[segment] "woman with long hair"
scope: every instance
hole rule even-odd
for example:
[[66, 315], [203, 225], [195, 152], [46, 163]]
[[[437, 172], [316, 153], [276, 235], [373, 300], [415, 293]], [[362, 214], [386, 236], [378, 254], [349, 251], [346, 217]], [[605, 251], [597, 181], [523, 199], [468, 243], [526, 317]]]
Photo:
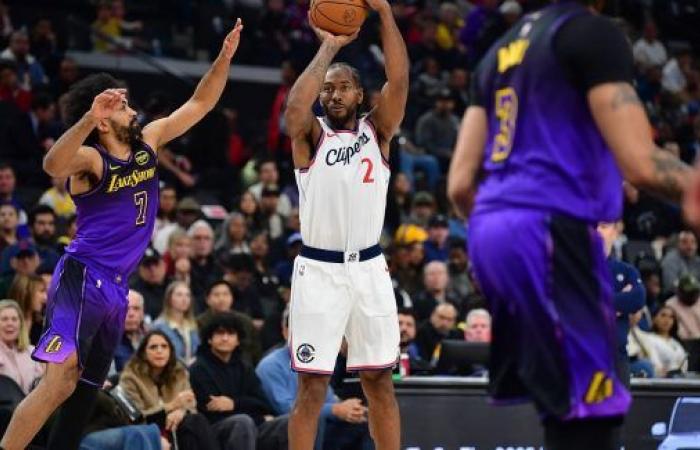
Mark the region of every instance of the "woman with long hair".
[[245, 218], [248, 230], [251, 231], [262, 229], [264, 221], [260, 210], [258, 202], [255, 197], [250, 191], [242, 193], [238, 202], [238, 209]]
[[678, 325], [674, 310], [668, 306], [662, 306], [656, 313], [653, 319], [651, 340], [656, 356], [653, 360], [657, 375], [665, 376], [671, 373], [683, 372], [687, 371], [687, 354], [684, 348], [678, 340]]
[[166, 265], [166, 272], [167, 276], [174, 277], [183, 281], [189, 281], [189, 273], [191, 268], [190, 263], [190, 259], [192, 255], [192, 241], [185, 231], [179, 230], [175, 230], [170, 235], [168, 239], [168, 248], [166, 252], [162, 257]]
[[29, 342], [35, 346], [42, 334], [44, 316], [44, 310], [47, 300], [47, 287], [42, 277], [38, 275], [23, 275], [17, 274], [11, 285], [7, 296], [18, 303], [21, 309]]
[[218, 449], [218, 444], [207, 420], [196, 412], [196, 400], [190, 384], [187, 368], [176, 358], [173, 344], [167, 335], [161, 330], [151, 330], [146, 335], [120, 376], [119, 384], [128, 397], [141, 412], [148, 423], [155, 423], [173, 439], [177, 441], [178, 447], [183, 450], [211, 450]]
[[31, 353], [33, 349], [28, 340], [24, 316], [20, 307], [14, 300], [0, 300], [0, 375], [4, 375], [14, 380], [25, 394], [29, 393], [34, 384], [44, 373], [44, 365], [31, 359]]
[[221, 234], [215, 245], [216, 256], [219, 260], [223, 260], [231, 254], [250, 253], [249, 243], [247, 241], [248, 231], [248, 227], [245, 216], [242, 213], [233, 211], [224, 221], [221, 228]]
[[189, 366], [193, 361], [200, 342], [197, 325], [194, 315], [192, 297], [190, 288], [185, 282], [175, 281], [166, 288], [162, 313], [154, 323], [152, 328], [160, 330], [168, 336], [174, 346], [175, 356]]

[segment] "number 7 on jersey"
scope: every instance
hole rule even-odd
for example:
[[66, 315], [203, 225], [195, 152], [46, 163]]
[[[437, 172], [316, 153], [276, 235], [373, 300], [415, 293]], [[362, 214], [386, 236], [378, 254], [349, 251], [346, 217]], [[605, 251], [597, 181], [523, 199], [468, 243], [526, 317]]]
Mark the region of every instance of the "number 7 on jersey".
[[138, 210], [136, 220], [136, 226], [140, 226], [145, 224], [146, 213], [147, 209], [148, 201], [148, 196], [146, 191], [140, 191], [134, 194], [134, 203]]

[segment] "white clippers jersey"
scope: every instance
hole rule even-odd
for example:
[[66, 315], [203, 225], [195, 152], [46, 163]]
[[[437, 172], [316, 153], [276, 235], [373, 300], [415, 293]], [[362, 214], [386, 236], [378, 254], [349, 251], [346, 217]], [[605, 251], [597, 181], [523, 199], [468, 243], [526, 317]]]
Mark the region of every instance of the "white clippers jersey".
[[342, 130], [336, 131], [329, 127], [322, 118], [318, 118], [322, 131], [314, 158], [308, 168], [295, 170], [300, 196], [299, 200], [301, 231], [304, 244], [324, 250], [345, 251], [361, 250], [377, 244], [383, 227], [390, 170], [381, 153], [374, 126], [364, 117], [359, 119], [356, 131]]

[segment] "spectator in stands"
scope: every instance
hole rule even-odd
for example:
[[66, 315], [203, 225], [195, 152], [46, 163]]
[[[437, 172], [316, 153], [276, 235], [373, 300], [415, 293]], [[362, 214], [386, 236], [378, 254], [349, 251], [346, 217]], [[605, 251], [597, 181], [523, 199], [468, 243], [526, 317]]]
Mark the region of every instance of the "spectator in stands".
[[464, 332], [464, 340], [468, 342], [476, 342], [491, 343], [491, 316], [486, 309], [478, 308], [470, 311], [466, 316]]
[[469, 262], [466, 250], [466, 244], [464, 240], [460, 239], [451, 239], [449, 244], [448, 267], [449, 278], [448, 291], [453, 291], [461, 298], [466, 299], [473, 291], [471, 278], [468, 272], [468, 266]]
[[59, 253], [62, 253], [57, 242], [56, 229], [56, 214], [51, 207], [44, 205], [39, 205], [30, 211], [29, 216], [29, 225], [34, 243], [35, 243], [43, 267], [53, 270], [60, 258]]
[[7, 271], [0, 281], [0, 297], [5, 295], [8, 291], [10, 285], [13, 281], [15, 275], [35, 275], [40, 265], [41, 261], [36, 248], [32, 242], [28, 240], [20, 240], [15, 244], [7, 247], [2, 253], [3, 263], [8, 260]]
[[[275, 414], [281, 415], [290, 414], [298, 389], [298, 382], [296, 374], [291, 368], [291, 362], [289, 350], [285, 345], [271, 351], [261, 360], [256, 369], [256, 373], [260, 381], [265, 395]], [[359, 424], [367, 421], [366, 414], [367, 409], [358, 398], [352, 398], [339, 402], [330, 385], [327, 391], [326, 398], [321, 410], [317, 435], [317, 439], [314, 449], [318, 450], [322, 449], [323, 436], [327, 420], [338, 420], [354, 424]], [[289, 333], [288, 327], [289, 313], [285, 311], [282, 318], [282, 333], [286, 341]]]
[[76, 207], [69, 193], [68, 193], [66, 184], [67, 178], [53, 177], [51, 178], [52, 187], [45, 191], [39, 199], [39, 204], [49, 206], [60, 219], [65, 221], [76, 213]]
[[[434, 103], [434, 99], [438, 97], [443, 90], [447, 88], [448, 73], [442, 69], [441, 65], [437, 58], [433, 55], [428, 55], [420, 63], [421, 70], [411, 88], [414, 105], [421, 111], [428, 108]], [[417, 137], [416, 135], [416, 145], [422, 146]]]
[[0, 59], [10, 60], [16, 62], [17, 74], [19, 81], [30, 89], [35, 89], [43, 86], [48, 83], [48, 79], [42, 66], [38, 60], [30, 53], [30, 44], [28, 35], [25, 31], [21, 30], [12, 33], [8, 47], [0, 55]]
[[0, 253], [9, 246], [16, 244], [18, 240], [17, 235], [17, 229], [19, 217], [17, 209], [13, 204], [9, 203], [0, 205]]
[[424, 191], [420, 191], [415, 194], [412, 201], [411, 210], [408, 222], [416, 224], [426, 229], [431, 216], [432, 218], [437, 212], [437, 204], [434, 197], [431, 193]]
[[419, 350], [419, 354], [423, 360], [430, 362], [431, 366], [435, 366], [439, 358], [440, 344], [444, 339], [463, 339], [463, 334], [455, 328], [458, 312], [454, 305], [450, 303], [444, 303], [435, 307], [429, 319], [419, 326], [415, 342]]
[[682, 49], [664, 65], [662, 72], [662, 85], [665, 90], [671, 93], [683, 97], [686, 93], [686, 89], [688, 86], [688, 79], [692, 72], [692, 55], [689, 49]]
[[238, 202], [238, 209], [244, 217], [246, 221], [247, 229], [250, 231], [262, 229], [264, 221], [259, 209], [259, 204], [254, 195], [248, 191], [242, 193]]
[[670, 250], [662, 260], [663, 282], [664, 290], [668, 292], [674, 289], [680, 276], [685, 273], [693, 274], [696, 278], [700, 278], [700, 257], [697, 253], [698, 248], [696, 235], [691, 231], [687, 230], [679, 232], [677, 248]]
[[280, 283], [284, 283], [291, 284], [291, 279], [293, 274], [294, 262], [296, 258], [299, 254], [303, 243], [302, 240], [301, 234], [297, 232], [288, 237], [286, 241], [287, 253], [286, 258], [277, 264], [274, 272]]
[[[394, 175], [389, 191], [385, 216], [385, 226], [392, 235], [402, 223], [408, 222], [412, 200], [411, 197], [412, 184], [409, 175], [402, 171]], [[401, 159], [403, 164], [403, 155]], [[439, 169], [436, 163], [436, 169]]]
[[470, 74], [465, 68], [458, 67], [451, 70], [447, 86], [450, 90], [455, 105], [454, 112], [458, 117], [462, 116], [469, 102], [469, 94], [468, 92], [470, 80]]
[[501, 20], [498, 10], [498, 0], [484, 0], [477, 6], [471, 9], [468, 13], [465, 20], [465, 26], [461, 29], [459, 37], [466, 50], [468, 59], [470, 66], [474, 66], [486, 52], [492, 41], [492, 37], [486, 31], [496, 23]]
[[179, 201], [176, 207], [175, 218], [175, 223], [165, 226], [158, 232], [153, 240], [153, 245], [156, 250], [162, 254], [166, 251], [169, 240], [170, 234], [176, 230], [187, 231], [194, 222], [199, 219], [201, 212], [201, 206], [193, 197], [186, 197]]
[[416, 144], [426, 150], [428, 154], [434, 155], [440, 162], [443, 168], [448, 166], [456, 140], [459, 127], [459, 119], [453, 113], [455, 105], [449, 89], [445, 88], [439, 91], [434, 101], [434, 108], [421, 116], [416, 125], [415, 136]]
[[263, 229], [258, 231], [267, 231], [268, 235], [273, 239], [279, 238], [282, 234], [284, 230], [284, 220], [282, 215], [277, 212], [279, 202], [281, 193], [278, 187], [274, 185], [268, 185], [263, 188], [260, 203], [260, 211], [263, 218]]
[[424, 290], [414, 297], [414, 307], [418, 320], [421, 321], [428, 319], [437, 305], [447, 303], [452, 304], [459, 312], [462, 307], [462, 300], [453, 292], [448, 290], [449, 280], [449, 275], [447, 265], [441, 261], [433, 261], [425, 265], [423, 273], [423, 278]]
[[188, 379], [188, 373], [184, 364], [176, 359], [174, 347], [167, 335], [159, 330], [152, 330], [146, 334], [134, 355], [125, 368], [120, 377], [119, 384], [124, 390], [127, 396], [145, 417], [147, 423], [155, 423], [168, 435], [177, 430], [177, 447], [183, 450], [218, 450], [219, 446], [212, 429], [206, 419], [196, 412], [196, 401]]
[[435, 189], [441, 175], [438, 159], [433, 155], [426, 153], [426, 149], [414, 145], [409, 139], [404, 136], [399, 136], [397, 140], [400, 150], [400, 163], [401, 175], [405, 177], [409, 188], [415, 181], [415, 171], [422, 171], [425, 179], [425, 188], [431, 190]]
[[239, 212], [233, 211], [226, 219], [221, 227], [222, 231], [215, 248], [218, 261], [224, 261], [230, 255], [242, 253], [250, 253], [250, 248], [246, 238], [248, 234], [248, 227], [244, 215]]
[[678, 340], [678, 325], [673, 308], [665, 306], [660, 308], [654, 316], [652, 329], [653, 333], [650, 341], [655, 357], [651, 359], [655, 367], [655, 373], [659, 376], [663, 377], [673, 373], [683, 372], [687, 372], [688, 356], [684, 348]]
[[249, 362], [258, 361], [262, 353], [260, 342], [251, 318], [247, 314], [233, 310], [235, 299], [231, 286], [225, 280], [221, 279], [211, 284], [208, 288], [206, 294], [206, 298], [207, 310], [198, 316], [197, 320], [198, 329], [203, 330], [215, 314], [227, 312], [233, 314], [241, 325], [242, 329], [241, 335], [239, 335], [241, 356]]
[[162, 310], [163, 300], [168, 282], [166, 274], [166, 266], [160, 254], [153, 248], [149, 246], [145, 251], [139, 265], [137, 275], [130, 283], [130, 287], [134, 290], [142, 294], [144, 298], [144, 310], [149, 319], [154, 319], [159, 316]]
[[169, 235], [168, 242], [168, 251], [163, 255], [163, 259], [166, 265], [166, 272], [169, 277], [187, 282], [189, 285], [190, 279], [191, 265], [190, 260], [192, 253], [192, 240], [188, 233], [180, 229], [176, 229]]
[[211, 226], [205, 220], [198, 220], [189, 229], [188, 234], [192, 241], [191, 272], [191, 280], [190, 285], [195, 301], [195, 310], [198, 314], [206, 309], [204, 298], [207, 287], [217, 280], [221, 278], [222, 272], [217, 264], [213, 253], [214, 243], [214, 232]]
[[499, 12], [504, 22], [505, 29], [508, 29], [518, 21], [522, 15], [522, 8], [519, 2], [515, 0], [505, 0], [499, 8]]
[[0, 300], [0, 374], [13, 379], [25, 394], [29, 393], [35, 383], [44, 373], [44, 365], [31, 359], [33, 348], [29, 342], [23, 314], [18, 304], [12, 300]]
[[439, 20], [436, 31], [436, 42], [441, 49], [447, 51], [453, 50], [457, 45], [456, 37], [457, 37], [460, 29], [464, 26], [464, 22], [459, 15], [459, 9], [455, 3], [445, 2], [439, 6]]
[[96, 18], [92, 25], [92, 30], [93, 50], [96, 52], [111, 52], [117, 50], [116, 42], [118, 42], [121, 35], [121, 30], [118, 18], [114, 17], [110, 3], [106, 1], [102, 1], [97, 5]]
[[665, 304], [673, 310], [678, 324], [678, 336], [683, 340], [697, 339], [700, 338], [700, 283], [695, 275], [689, 274], [684, 274], [679, 279], [675, 297], [668, 299]]
[[167, 287], [163, 303], [163, 312], [153, 324], [153, 328], [160, 330], [168, 336], [174, 348], [175, 356], [187, 365], [191, 364], [195, 357], [197, 349], [200, 343], [197, 325], [194, 317], [190, 287], [182, 281], [174, 281]]
[[264, 314], [260, 300], [260, 293], [258, 292], [254, 283], [255, 263], [251, 255], [247, 254], [239, 254], [231, 256], [225, 264], [224, 268], [225, 272], [224, 279], [229, 282], [233, 289], [235, 301], [233, 308], [238, 311], [244, 313], [253, 319], [253, 324], [257, 330], [261, 329], [264, 323]]
[[154, 229], [154, 236], [159, 231], [169, 225], [175, 223], [175, 218], [177, 199], [177, 194], [174, 186], [165, 184], [161, 186], [159, 193], [159, 202], [156, 223]]
[[24, 325], [27, 334], [28, 342], [34, 345], [38, 341], [43, 329], [44, 315], [44, 310], [47, 299], [47, 287], [43, 279], [37, 275], [17, 274], [11, 285], [8, 293], [8, 297], [17, 302], [22, 312]]
[[633, 48], [634, 59], [639, 68], [643, 70], [656, 66], [664, 66], [668, 58], [666, 50], [662, 42], [658, 40], [658, 34], [656, 24], [650, 20], [645, 23], [642, 37], [635, 42]]
[[[255, 197], [256, 201], [260, 202], [262, 207], [263, 195], [263, 191], [267, 188], [278, 188], [280, 181], [279, 172], [276, 161], [268, 158], [260, 160], [257, 165], [258, 178], [258, 182], [248, 189]], [[289, 198], [284, 194], [280, 192], [276, 211], [284, 217], [290, 215], [291, 205]]]
[[57, 75], [52, 80], [52, 88], [51, 92], [57, 100], [66, 93], [80, 78], [80, 72], [76, 61], [70, 57], [65, 56], [59, 64]]
[[61, 51], [59, 48], [57, 35], [54, 31], [52, 21], [44, 16], [37, 21], [32, 29], [30, 43], [30, 47], [36, 59], [48, 74], [55, 74], [61, 57]]
[[441, 214], [437, 214], [431, 218], [428, 224], [428, 238], [423, 244], [425, 255], [425, 262], [428, 263], [434, 261], [438, 261], [447, 262], [449, 255], [449, 225], [447, 217]]
[[400, 336], [400, 353], [409, 355], [409, 359], [410, 375], [428, 374], [430, 368], [429, 365], [421, 356], [415, 340], [417, 332], [416, 318], [412, 309], [406, 308], [399, 308], [398, 313]]
[[146, 332], [146, 328], [144, 322], [144, 297], [137, 291], [130, 289], [128, 293], [128, 307], [125, 319], [124, 331], [120, 341], [116, 348], [114, 356], [114, 361], [117, 372], [121, 372], [133, 355], [140, 344]]
[[410, 254], [410, 250], [411, 244], [398, 243], [395, 241], [390, 253], [390, 272], [395, 285], [404, 289], [411, 297], [422, 289], [422, 278], [420, 269], [418, 266], [411, 263]]
[[[292, 61], [287, 60], [281, 63], [281, 84], [278, 88], [270, 110], [267, 129], [267, 147], [268, 151], [279, 159], [289, 158], [291, 154], [291, 140], [286, 134], [283, 111], [286, 105], [287, 96], [298, 75]], [[270, 30], [266, 34], [267, 37], [273, 35], [283, 44], [287, 37], [282, 37], [284, 28], [275, 28]], [[270, 0], [267, 15], [274, 4], [282, 10], [282, 18], [284, 5], [283, 0]]]
[[4, 1], [0, 1], [0, 43], [4, 44], [8, 41], [10, 36], [14, 30], [9, 12], [9, 8]]
[[244, 450], [255, 450], [258, 432], [257, 426], [262, 425], [272, 413], [271, 409], [252, 366], [241, 358], [239, 347], [241, 339], [244, 337], [242, 325], [232, 313], [222, 312], [213, 315], [201, 332], [202, 344], [198, 351], [197, 361], [190, 367], [191, 384], [197, 400], [198, 409], [210, 422], [222, 448], [232, 448]]
[[19, 111], [27, 113], [30, 110], [32, 97], [30, 88], [23, 84], [18, 75], [18, 71], [17, 64], [13, 61], [0, 58], [0, 101], [8, 102], [14, 105]]
[[630, 321], [629, 317], [642, 309], [645, 305], [646, 295], [638, 270], [633, 266], [618, 259], [614, 256], [613, 247], [619, 236], [621, 228], [618, 223], [599, 223], [597, 229], [602, 238], [608, 265], [611, 276], [614, 295], [614, 305], [616, 313], [617, 341], [617, 369], [620, 380], [629, 387], [630, 372], [629, 355], [627, 349]]

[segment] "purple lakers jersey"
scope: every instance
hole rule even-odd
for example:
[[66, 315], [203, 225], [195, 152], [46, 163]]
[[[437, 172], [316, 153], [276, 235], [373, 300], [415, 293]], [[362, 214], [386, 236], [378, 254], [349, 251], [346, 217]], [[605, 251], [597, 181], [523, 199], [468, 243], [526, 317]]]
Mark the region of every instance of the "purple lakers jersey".
[[146, 143], [142, 143], [133, 150], [128, 161], [119, 160], [110, 155], [104, 148], [97, 146], [104, 165], [102, 180], [88, 192], [73, 196], [77, 211], [77, 234], [65, 252], [80, 261], [91, 266], [101, 268], [127, 276], [136, 268], [152, 236], [159, 200], [159, 191], [157, 169], [157, 155]]
[[484, 176], [477, 195], [474, 214], [509, 208], [527, 208], [563, 214], [589, 222], [610, 221], [620, 217], [622, 206], [622, 178], [611, 153], [598, 130], [589, 109], [585, 93], [575, 87], [558, 61], [554, 52], [554, 37], [561, 26], [573, 17], [590, 13], [581, 5], [571, 2], [560, 2], [537, 12], [526, 16], [492, 47], [479, 66], [475, 76], [478, 96], [488, 115], [488, 136], [482, 166]]

